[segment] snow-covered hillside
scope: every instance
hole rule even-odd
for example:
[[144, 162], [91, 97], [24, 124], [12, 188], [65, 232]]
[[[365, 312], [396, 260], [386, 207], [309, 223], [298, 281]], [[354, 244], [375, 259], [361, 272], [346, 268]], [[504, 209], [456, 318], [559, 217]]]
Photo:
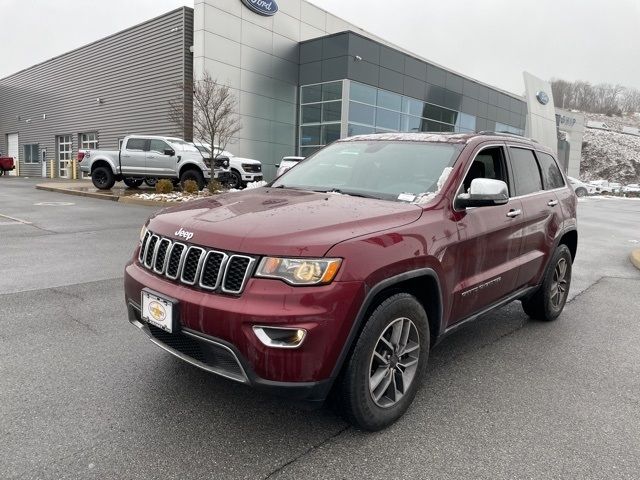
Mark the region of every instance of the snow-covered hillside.
[[[640, 183], [640, 137], [611, 131], [599, 130], [587, 128], [583, 139], [582, 158], [580, 169], [580, 175], [583, 180], [590, 180], [603, 179], [624, 184], [635, 183]], [[636, 122], [625, 121], [618, 124], [613, 128], [623, 125], [637, 126]], [[608, 124], [612, 124], [611, 117]]]

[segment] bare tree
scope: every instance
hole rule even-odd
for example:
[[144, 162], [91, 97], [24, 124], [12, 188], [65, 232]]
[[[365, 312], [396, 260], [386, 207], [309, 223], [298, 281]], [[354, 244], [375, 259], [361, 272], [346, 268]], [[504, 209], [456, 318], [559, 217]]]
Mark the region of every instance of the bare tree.
[[[193, 103], [193, 116], [192, 121], [194, 137], [203, 142], [212, 146], [217, 145], [218, 149], [211, 152], [216, 156], [225, 150], [230, 140], [239, 132], [242, 127], [237, 114], [237, 100], [231, 88], [211, 77], [206, 71], [202, 78], [194, 81], [192, 89]], [[184, 132], [185, 123], [190, 119], [185, 114], [184, 102], [177, 97], [169, 101], [169, 120]], [[180, 87], [186, 91], [189, 85]]]

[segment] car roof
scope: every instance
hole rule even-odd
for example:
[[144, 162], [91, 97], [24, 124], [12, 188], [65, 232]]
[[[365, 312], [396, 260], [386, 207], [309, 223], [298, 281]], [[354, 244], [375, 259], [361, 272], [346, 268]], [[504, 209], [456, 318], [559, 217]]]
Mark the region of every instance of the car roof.
[[477, 144], [489, 141], [498, 141], [505, 142], [509, 144], [520, 144], [551, 155], [555, 157], [554, 152], [549, 148], [541, 144], [536, 141], [522, 136], [508, 133], [483, 131], [476, 133], [455, 133], [433, 132], [396, 132], [359, 135], [345, 138], [337, 141], [339, 142], [358, 141], [399, 141], [422, 142], [438, 143], [461, 144]]

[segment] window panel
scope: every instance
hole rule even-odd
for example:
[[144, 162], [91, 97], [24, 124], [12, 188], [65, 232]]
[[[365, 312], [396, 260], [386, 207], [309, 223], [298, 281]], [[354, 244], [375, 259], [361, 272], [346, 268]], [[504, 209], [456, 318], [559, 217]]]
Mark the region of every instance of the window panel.
[[333, 83], [322, 84], [322, 101], [338, 100], [342, 98], [342, 82], [331, 82]]
[[403, 113], [407, 113], [416, 116], [423, 116], [424, 105], [425, 106], [424, 102], [407, 97], [403, 97], [402, 102], [402, 109]]
[[336, 101], [334, 102], [329, 102], [322, 104], [322, 121], [325, 122], [341, 121], [341, 101]]
[[511, 161], [513, 172], [513, 176], [515, 183], [516, 195], [518, 196], [530, 194], [542, 190], [542, 182], [539, 169], [538, 164], [532, 150], [521, 148], [510, 147]]
[[562, 174], [557, 164], [551, 155], [540, 152], [536, 152], [538, 159], [544, 182], [544, 188], [547, 190], [564, 187], [565, 183]]
[[366, 126], [359, 125], [353, 124], [349, 124], [348, 127], [348, 136], [360, 135], [367, 134], [371, 134], [375, 132], [374, 128]]
[[321, 137], [323, 146], [337, 140], [340, 138], [340, 131], [341, 127], [340, 124], [331, 124], [327, 125], [322, 125], [322, 133]]
[[311, 123], [319, 123], [321, 120], [321, 116], [322, 104], [314, 104], [310, 105], [302, 105], [302, 124]]
[[311, 85], [309, 86], [305, 86], [301, 88], [301, 101], [304, 105], [305, 103], [320, 102], [322, 99], [322, 85]]
[[399, 113], [379, 108], [378, 108], [376, 112], [376, 126], [389, 130], [399, 131], [400, 127], [400, 119], [401, 115]]
[[171, 149], [171, 147], [165, 142], [161, 140], [155, 139], [150, 140], [150, 145], [149, 150], [152, 152], [163, 154], [166, 149]]
[[350, 100], [365, 103], [372, 105], [376, 105], [377, 88], [369, 86], [355, 82], [351, 82], [350, 93]]
[[39, 144], [24, 144], [24, 163], [39, 163]]
[[349, 121], [373, 126], [375, 123], [375, 107], [361, 104], [353, 102], [350, 102], [349, 107]]
[[420, 132], [421, 130], [422, 119], [418, 117], [407, 115], [403, 115], [402, 118], [401, 131], [406, 132]]
[[402, 105], [402, 96], [385, 90], [379, 89], [377, 96], [377, 106], [397, 111], [401, 111]]
[[301, 147], [300, 150], [300, 155], [304, 157], [307, 157], [311, 155], [320, 149], [322, 147]]
[[127, 141], [127, 144], [126, 149], [129, 150], [133, 150], [144, 151], [145, 149], [146, 143], [146, 139], [132, 138]]
[[315, 126], [305, 126], [301, 127], [300, 143], [304, 146], [307, 145], [321, 145], [321, 128], [319, 124]]

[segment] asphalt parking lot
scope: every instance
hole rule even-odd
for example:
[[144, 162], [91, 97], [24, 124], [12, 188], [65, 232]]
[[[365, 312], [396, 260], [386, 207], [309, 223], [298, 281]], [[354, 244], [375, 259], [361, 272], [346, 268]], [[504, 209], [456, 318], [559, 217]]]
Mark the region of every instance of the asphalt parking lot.
[[200, 371], [164, 353], [127, 322], [122, 292], [122, 270], [134, 247], [142, 223], [155, 209], [35, 190], [35, 181], [2, 177], [0, 187], [0, 478], [48, 479], [79, 478], [196, 478], [255, 479], [412, 478], [416, 479], [505, 478], [640, 478], [640, 273], [628, 260], [630, 249], [640, 247], [640, 201], [589, 198], [579, 203], [580, 242], [569, 303], [560, 319], [550, 325], [528, 321], [517, 302], [505, 307], [448, 338], [433, 350], [425, 383], [408, 414], [387, 430], [373, 434], [355, 431], [328, 409], [308, 411]]

